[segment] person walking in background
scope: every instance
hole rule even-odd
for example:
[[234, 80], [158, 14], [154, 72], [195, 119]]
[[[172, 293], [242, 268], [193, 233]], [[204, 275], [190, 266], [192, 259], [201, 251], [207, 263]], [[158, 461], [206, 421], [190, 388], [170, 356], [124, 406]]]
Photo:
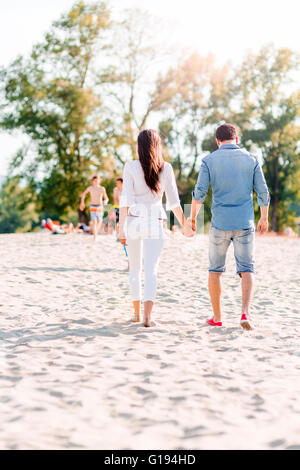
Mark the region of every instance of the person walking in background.
[[80, 210], [83, 211], [85, 208], [85, 198], [89, 193], [91, 198], [90, 205], [90, 214], [92, 223], [92, 227], [94, 239], [96, 241], [99, 232], [101, 228], [103, 217], [104, 209], [103, 204], [107, 205], [109, 200], [105, 188], [102, 186], [100, 186], [100, 178], [97, 174], [92, 177], [92, 185], [90, 186], [82, 193], [81, 198]]
[[116, 186], [113, 191], [114, 206], [115, 214], [115, 221], [116, 227], [117, 241], [119, 240], [118, 236], [119, 232], [119, 207], [120, 199], [122, 192], [123, 182], [123, 178], [117, 178], [116, 181]]
[[255, 156], [239, 147], [236, 127], [230, 124], [223, 124], [216, 130], [216, 138], [219, 149], [203, 159], [193, 195], [190, 218], [188, 220], [195, 232], [197, 215], [205, 199], [210, 182], [213, 190], [212, 213], [212, 218], [209, 236], [209, 280], [208, 285], [214, 316], [206, 322], [213, 326], [222, 326], [221, 311], [221, 275], [225, 270], [226, 254], [231, 241], [233, 242], [237, 273], [241, 277], [242, 291], [242, 307], [240, 324], [244, 329], [249, 330], [253, 328], [250, 316], [249, 309], [254, 287], [254, 235], [253, 187], [256, 192], [261, 215], [257, 228], [262, 234], [268, 230], [268, 209], [270, 197], [261, 166]]
[[192, 228], [187, 224], [180, 204], [176, 182], [171, 164], [163, 160], [161, 141], [159, 133], [153, 130], [143, 130], [138, 137], [138, 160], [130, 161], [125, 164], [123, 176], [123, 189], [120, 204], [120, 215], [119, 238], [121, 243], [128, 246], [129, 266], [129, 281], [134, 310], [134, 321], [140, 321], [141, 297], [141, 278], [142, 256], [144, 260], [144, 327], [150, 327], [150, 318], [156, 296], [157, 284], [157, 273], [159, 261], [163, 246], [164, 233], [163, 222], [167, 217], [162, 205], [162, 197], [165, 192], [167, 203], [167, 210], [172, 210], [181, 225], [186, 236], [193, 236]]

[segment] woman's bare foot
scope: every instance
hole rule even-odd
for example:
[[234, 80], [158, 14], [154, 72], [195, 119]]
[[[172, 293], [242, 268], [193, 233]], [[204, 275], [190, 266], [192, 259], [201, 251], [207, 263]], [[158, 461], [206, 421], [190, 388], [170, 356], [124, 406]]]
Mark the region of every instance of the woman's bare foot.
[[135, 301], [133, 301], [134, 313], [133, 318], [133, 322], [140, 322], [140, 312], [141, 304], [139, 300]]
[[150, 321], [151, 314], [153, 307], [153, 301], [145, 301], [144, 304], [144, 325], [145, 327], [149, 327], [151, 326]]

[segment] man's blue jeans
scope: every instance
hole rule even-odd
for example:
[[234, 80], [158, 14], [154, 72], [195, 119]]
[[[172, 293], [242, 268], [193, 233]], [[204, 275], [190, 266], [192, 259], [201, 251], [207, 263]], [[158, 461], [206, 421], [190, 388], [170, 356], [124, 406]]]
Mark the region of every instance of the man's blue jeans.
[[254, 228], [239, 230], [225, 231], [219, 230], [211, 226], [209, 234], [209, 272], [222, 273], [226, 271], [226, 255], [231, 241], [233, 242], [237, 273], [238, 274], [245, 272], [254, 272], [254, 241], [255, 237]]

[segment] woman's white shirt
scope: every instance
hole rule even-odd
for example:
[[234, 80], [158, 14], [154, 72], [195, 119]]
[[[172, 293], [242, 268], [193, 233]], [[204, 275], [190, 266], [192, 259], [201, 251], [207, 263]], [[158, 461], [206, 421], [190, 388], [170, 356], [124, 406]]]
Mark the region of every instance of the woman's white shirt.
[[171, 210], [181, 205], [176, 182], [172, 166], [167, 162], [164, 163], [164, 167], [160, 175], [159, 191], [156, 193], [149, 188], [146, 183], [143, 170], [139, 160], [133, 160], [125, 164], [123, 174], [123, 187], [120, 202], [120, 207], [129, 207], [129, 214], [135, 216], [151, 216], [166, 219], [167, 217], [162, 204], [163, 193], [166, 193], [166, 206], [167, 210]]

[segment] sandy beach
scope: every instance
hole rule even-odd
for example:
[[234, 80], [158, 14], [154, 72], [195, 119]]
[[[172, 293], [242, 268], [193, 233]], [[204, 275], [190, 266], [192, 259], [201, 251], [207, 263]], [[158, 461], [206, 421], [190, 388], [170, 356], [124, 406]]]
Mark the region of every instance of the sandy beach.
[[224, 328], [209, 328], [205, 323], [211, 312], [207, 286], [207, 236], [198, 236], [190, 241], [177, 234], [166, 242], [160, 266], [158, 302], [153, 313], [153, 327], [149, 329], [130, 322], [131, 310], [127, 276], [127, 264], [123, 249], [112, 236], [101, 236], [96, 244], [85, 235], [57, 236], [45, 233], [1, 235], [0, 416], [0, 448], [5, 449], [300, 449], [300, 271], [300, 239], [257, 237], [256, 244], [257, 271], [255, 296], [252, 312], [257, 328], [251, 332], [243, 332], [239, 326], [240, 306], [240, 281], [236, 275], [232, 247], [229, 252], [227, 272], [223, 277]]

